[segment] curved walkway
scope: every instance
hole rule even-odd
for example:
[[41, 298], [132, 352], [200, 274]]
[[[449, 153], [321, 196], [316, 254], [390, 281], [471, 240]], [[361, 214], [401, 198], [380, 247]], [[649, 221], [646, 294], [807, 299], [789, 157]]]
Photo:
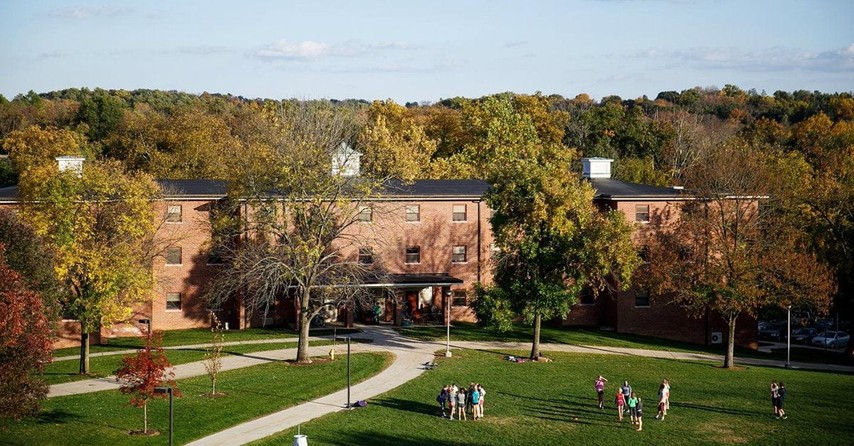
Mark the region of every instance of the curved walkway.
[[[399, 386], [417, 377], [425, 371], [424, 363], [433, 361], [435, 352], [445, 347], [445, 342], [415, 340], [401, 336], [391, 328], [368, 326], [357, 338], [370, 338], [373, 342], [351, 344], [351, 352], [387, 351], [395, 355], [395, 359], [391, 366], [373, 377], [351, 387], [351, 402], [372, 398]], [[195, 441], [189, 445], [232, 445], [243, 444], [261, 439], [321, 416], [346, 409], [346, 388], [324, 397], [240, 424]], [[630, 355], [679, 360], [722, 361], [723, 357], [719, 355], [612, 347], [581, 346], [562, 344], [540, 344], [543, 352], [575, 352], [580, 353]], [[295, 347], [223, 358], [223, 371], [292, 358], [297, 354]], [[92, 392], [119, 388], [114, 377], [54, 385], [50, 387], [50, 397]], [[474, 349], [503, 353], [530, 349], [530, 343], [518, 342], [484, 342], [461, 341], [450, 344], [453, 349]], [[206, 373], [202, 361], [175, 366], [176, 379], [202, 375]], [[854, 373], [854, 367], [822, 364], [792, 362], [792, 368]], [[747, 358], [736, 358], [737, 364], [776, 367], [783, 367], [785, 363], [781, 361]], [[329, 345], [310, 347], [309, 352], [312, 356], [326, 355]]]

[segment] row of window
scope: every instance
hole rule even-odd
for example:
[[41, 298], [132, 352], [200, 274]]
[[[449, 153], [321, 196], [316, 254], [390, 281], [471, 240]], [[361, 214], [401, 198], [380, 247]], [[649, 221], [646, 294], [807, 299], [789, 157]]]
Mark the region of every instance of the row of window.
[[[454, 204], [452, 207], [452, 222], [467, 222], [467, 204]], [[405, 207], [404, 218], [406, 222], [420, 222], [421, 218], [420, 205], [407, 205]], [[356, 221], [365, 222], [372, 222], [373, 207], [366, 205], [359, 208], [359, 212], [356, 216]]]
[[[417, 264], [421, 263], [421, 248], [416, 246], [414, 247], [407, 247], [405, 251], [404, 263], [409, 264]], [[463, 263], [467, 262], [467, 246], [452, 246], [452, 263]], [[360, 264], [369, 265], [374, 263], [374, 254], [372, 248], [366, 247], [359, 248], [358, 261]]]

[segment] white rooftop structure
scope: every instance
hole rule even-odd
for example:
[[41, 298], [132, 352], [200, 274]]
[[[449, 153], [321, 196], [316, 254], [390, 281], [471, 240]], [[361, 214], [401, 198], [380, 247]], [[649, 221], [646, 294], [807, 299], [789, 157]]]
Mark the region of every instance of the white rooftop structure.
[[591, 179], [596, 178], [611, 178], [611, 164], [614, 160], [613, 159], [598, 157], [592, 157], [590, 158], [582, 158], [582, 173], [583, 177]]

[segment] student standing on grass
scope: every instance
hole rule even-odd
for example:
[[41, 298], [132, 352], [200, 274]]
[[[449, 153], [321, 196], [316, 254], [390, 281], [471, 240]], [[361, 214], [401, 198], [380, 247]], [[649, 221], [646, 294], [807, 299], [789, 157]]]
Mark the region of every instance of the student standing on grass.
[[484, 414], [484, 407], [485, 403], [484, 399], [485, 395], [485, 390], [481, 384], [477, 384], [476, 387], [480, 395], [479, 404], [479, 418], [483, 418]]
[[659, 391], [659, 395], [658, 412], [655, 419], [659, 419], [664, 420], [666, 413], [666, 404], [665, 387], [665, 383], [661, 383]]
[[638, 398], [634, 392], [632, 392], [627, 402], [630, 412], [630, 417], [632, 424], [637, 424], [637, 410]]
[[[621, 387], [621, 391], [623, 395], [625, 401], [627, 402], [632, 392], [632, 388], [628, 381], [626, 380]], [[624, 406], [624, 413], [626, 409]]]
[[615, 403], [617, 407], [618, 421], [623, 422], [623, 416], [625, 408], [625, 404], [626, 402], [625, 397], [621, 390], [618, 390], [615, 397]]
[[445, 385], [440, 391], [436, 398], [436, 400], [440, 407], [441, 417], [446, 417], [445, 403], [447, 398], [448, 389]]
[[669, 381], [666, 377], [663, 381], [664, 388], [665, 408], [665, 412], [670, 409], [670, 386]]
[[471, 395], [471, 399], [473, 410], [473, 420], [480, 420], [480, 394], [477, 386], [472, 386], [473, 390]]
[[636, 409], [637, 431], [641, 431], [642, 429], [643, 404], [642, 400], [639, 395], [636, 395]]
[[465, 409], [467, 398], [467, 393], [465, 389], [461, 388], [456, 395], [457, 401], [458, 420], [467, 420], [466, 410]]
[[466, 396], [467, 394], [466, 405], [466, 412], [471, 412], [474, 417], [472, 402], [472, 395], [474, 388], [474, 383], [470, 383], [470, 385], [467, 391]]
[[777, 401], [779, 396], [778, 390], [779, 388], [777, 384], [776, 380], [772, 380], [770, 388], [770, 396], [775, 417], [779, 417], [778, 409], [778, 405]]
[[784, 383], [781, 381], [778, 387], [778, 394], [776, 406], [775, 408], [777, 412], [777, 418], [787, 419], [784, 408], [784, 402], [786, 391]]
[[453, 383], [449, 388], [448, 396], [447, 400], [449, 408], [450, 420], [453, 420], [456, 407], [457, 393], [457, 388]]
[[597, 393], [598, 401], [598, 405], [600, 409], [604, 409], [604, 392], [605, 384], [608, 380], [601, 375], [594, 381], [594, 387]]

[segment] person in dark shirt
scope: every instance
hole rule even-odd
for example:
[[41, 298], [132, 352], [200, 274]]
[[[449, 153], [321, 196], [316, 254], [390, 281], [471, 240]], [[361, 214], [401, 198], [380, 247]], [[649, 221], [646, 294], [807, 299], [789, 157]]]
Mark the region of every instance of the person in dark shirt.
[[784, 408], [784, 401], [786, 393], [786, 389], [784, 383], [780, 381], [777, 393], [779, 394], [777, 398], [776, 403], [777, 418], [787, 419]]
[[643, 404], [642, 400], [640, 396], [636, 394], [637, 401], [636, 405], [637, 423], [637, 431], [641, 431], [642, 429], [642, 416]]

